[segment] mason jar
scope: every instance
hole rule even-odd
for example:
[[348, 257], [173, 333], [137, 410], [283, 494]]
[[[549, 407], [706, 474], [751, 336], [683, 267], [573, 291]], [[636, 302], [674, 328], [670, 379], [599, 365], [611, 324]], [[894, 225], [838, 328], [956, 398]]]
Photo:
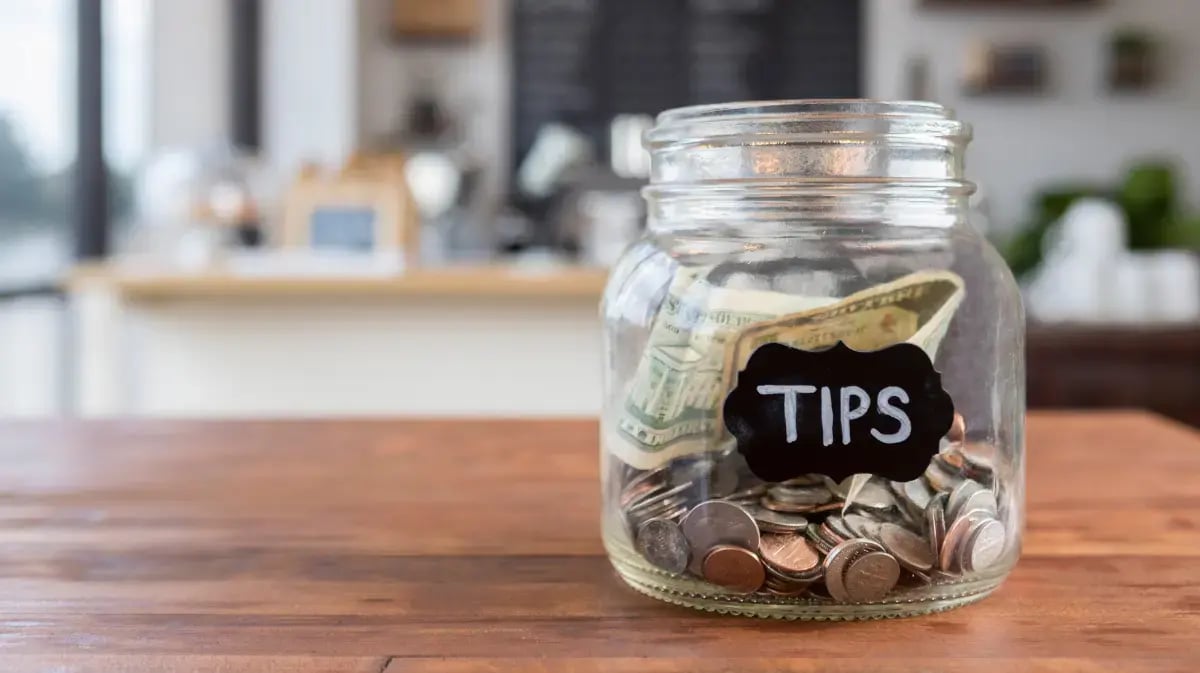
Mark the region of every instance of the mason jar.
[[980, 600], [998, 587], [1019, 556], [1023, 524], [1024, 318], [1018, 289], [1002, 258], [971, 224], [963, 157], [971, 129], [932, 102], [815, 101], [743, 102], [664, 111], [644, 138], [652, 157], [647, 232], [616, 264], [603, 297], [605, 378], [601, 438], [604, 543], [616, 571], [633, 588], [651, 597], [694, 608], [745, 615], [808, 619], [876, 618], [934, 612]]

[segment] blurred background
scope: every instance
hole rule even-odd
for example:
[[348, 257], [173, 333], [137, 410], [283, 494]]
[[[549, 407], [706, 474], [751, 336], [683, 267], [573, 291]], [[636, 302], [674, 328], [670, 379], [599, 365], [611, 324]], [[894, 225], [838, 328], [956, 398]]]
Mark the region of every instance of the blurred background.
[[1029, 401], [1033, 407], [1141, 407], [1200, 426], [1200, 2], [1176, 0], [0, 0], [0, 416], [272, 416], [337, 414], [518, 415], [596, 414], [600, 399], [599, 299], [608, 266], [640, 230], [647, 163], [638, 138], [661, 109], [687, 104], [768, 98], [851, 97], [934, 100], [950, 106], [976, 127], [967, 172], [984, 187], [974, 200], [979, 221], [1022, 280], [1029, 314]]

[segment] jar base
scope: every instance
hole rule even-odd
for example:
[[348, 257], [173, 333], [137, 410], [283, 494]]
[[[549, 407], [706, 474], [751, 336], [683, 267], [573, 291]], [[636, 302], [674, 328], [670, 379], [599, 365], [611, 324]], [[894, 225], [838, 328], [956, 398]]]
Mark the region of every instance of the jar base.
[[648, 564], [624, 541], [606, 534], [604, 542], [610, 559], [619, 576], [632, 588], [642, 594], [668, 603], [705, 611], [740, 616], [810, 621], [833, 621], [866, 620], [917, 616], [945, 611], [971, 604], [986, 597], [1002, 584], [1008, 569], [957, 581], [912, 588], [880, 602], [852, 604], [837, 603], [817, 597], [790, 598], [763, 594], [744, 595], [724, 592], [708, 583], [683, 576], [671, 575]]

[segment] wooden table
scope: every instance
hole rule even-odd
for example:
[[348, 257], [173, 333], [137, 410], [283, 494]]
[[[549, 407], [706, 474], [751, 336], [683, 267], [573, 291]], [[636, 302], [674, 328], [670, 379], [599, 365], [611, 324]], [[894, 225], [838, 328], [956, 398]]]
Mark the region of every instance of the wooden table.
[[6, 424], [0, 437], [0, 671], [374, 672], [541, 671], [1194, 671], [1200, 669], [1200, 434], [1145, 414], [1035, 414], [1029, 421], [1028, 532], [1023, 559], [1006, 586], [981, 604], [934, 616], [866, 623], [795, 623], [715, 616], [665, 605], [635, 594], [615, 579], [598, 540], [596, 431], [593, 422], [127, 422]]

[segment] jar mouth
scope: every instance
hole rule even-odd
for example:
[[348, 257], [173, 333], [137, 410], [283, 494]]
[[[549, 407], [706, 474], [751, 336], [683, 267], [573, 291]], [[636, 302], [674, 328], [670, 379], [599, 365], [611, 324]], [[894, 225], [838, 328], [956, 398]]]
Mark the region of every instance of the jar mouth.
[[786, 142], [818, 137], [827, 141], [858, 139], [895, 142], [928, 142], [964, 144], [971, 139], [970, 125], [954, 118], [953, 110], [938, 103], [919, 101], [887, 101], [867, 99], [794, 99], [773, 101], [750, 101], [690, 106], [666, 110], [658, 115], [655, 126], [644, 135], [645, 146], [651, 151], [675, 144], [699, 140], [706, 141], [744, 137], [747, 142]]
[[689, 186], [696, 189], [739, 184], [746, 188], [771, 186], [783, 180], [798, 188], [819, 186], [824, 183], [876, 185], [882, 182], [919, 184], [931, 181], [957, 181], [962, 189], [972, 189], [963, 176], [963, 154], [972, 132], [969, 125], [955, 118], [951, 109], [936, 103], [910, 101], [860, 100], [802, 100], [756, 101], [686, 107], [664, 111], [643, 138], [651, 156], [651, 185], [656, 186]]

